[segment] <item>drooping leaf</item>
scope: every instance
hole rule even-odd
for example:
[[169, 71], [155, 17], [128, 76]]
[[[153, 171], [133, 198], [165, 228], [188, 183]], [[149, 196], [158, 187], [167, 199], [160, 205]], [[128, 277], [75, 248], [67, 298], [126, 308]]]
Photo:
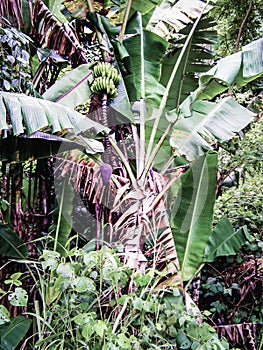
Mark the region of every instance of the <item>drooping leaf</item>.
[[84, 53], [79, 41], [73, 29], [67, 24], [63, 25], [58, 20], [42, 0], [35, 0], [33, 10], [31, 21], [32, 25], [31, 31], [31, 35], [35, 40], [37, 42], [41, 44], [45, 41], [45, 46], [50, 49], [55, 50], [59, 55], [63, 56], [67, 56], [73, 66], [76, 66], [82, 63], [88, 63]]
[[258, 39], [243, 47], [241, 51], [228, 56], [218, 61], [216, 66], [206, 73], [200, 76], [199, 87], [190, 99], [190, 103], [194, 100], [210, 99], [224, 91], [230, 88], [233, 83], [237, 83], [240, 87], [255, 79], [263, 74], [263, 62], [262, 58], [263, 50], [263, 39]]
[[88, 291], [90, 293], [95, 291], [96, 289], [93, 280], [87, 277], [76, 277], [73, 281], [73, 286], [75, 290], [79, 293], [83, 293]]
[[249, 233], [246, 226], [240, 228], [239, 230], [235, 231], [232, 226], [227, 217], [223, 217], [218, 223], [214, 229], [210, 237], [206, 247], [205, 252], [204, 261], [209, 262], [213, 262], [217, 256], [224, 256], [235, 255], [240, 247], [246, 243], [247, 241], [251, 241], [253, 238]]
[[5, 349], [11, 350], [15, 350], [20, 341], [23, 339], [27, 332], [32, 322], [32, 320], [20, 315], [16, 317], [11, 319], [11, 322], [5, 324], [0, 326], [0, 332], [1, 346]]
[[186, 173], [179, 177], [180, 186], [175, 203], [172, 209], [171, 216], [171, 226], [175, 242], [183, 279], [185, 281], [189, 280], [195, 273], [203, 261], [203, 256], [207, 242], [212, 231], [213, 209], [215, 198], [216, 179], [217, 169], [217, 154], [209, 151], [207, 154], [197, 159]]
[[123, 43], [129, 55], [130, 56], [124, 58], [123, 61], [127, 73], [124, 77], [125, 84], [129, 95], [130, 101], [133, 102], [142, 98], [147, 98], [148, 102], [153, 104], [158, 105], [165, 88], [158, 82], [160, 75], [160, 62], [166, 50], [167, 44], [165, 41], [155, 34], [143, 29], [142, 17], [140, 13], [136, 13], [129, 21], [126, 30], [126, 34]]
[[26, 258], [28, 254], [28, 250], [25, 244], [24, 243], [18, 236], [14, 231], [5, 224], [0, 224], [0, 238], [1, 242], [0, 247], [0, 254], [4, 255], [9, 257], [22, 259]]
[[101, 338], [103, 338], [104, 334], [107, 330], [107, 326], [105, 322], [101, 320], [98, 320], [94, 325], [94, 329], [97, 335]]
[[30, 21], [30, 6], [27, 0], [15, 0], [11, 2], [8, 0], [3, 0], [1, 1], [0, 12], [0, 16], [4, 17], [5, 18], [16, 27], [20, 29], [21, 28], [23, 27], [23, 31], [27, 33], [29, 33]]
[[71, 109], [60, 104], [20, 94], [3, 92], [0, 92], [0, 118], [2, 121], [2, 129], [9, 129], [5, 122], [7, 113], [9, 115], [14, 135], [24, 134], [26, 126], [27, 133], [31, 134], [37, 131], [41, 131], [45, 128], [50, 127], [52, 132], [55, 133], [67, 129], [72, 129], [76, 134], [83, 133], [90, 133], [95, 135], [108, 129], [107, 128], [95, 122], [81, 114]]
[[21, 161], [25, 161], [29, 159], [38, 159], [48, 157], [56, 154], [62, 151], [78, 149], [86, 153], [92, 154], [97, 153], [102, 153], [104, 150], [102, 143], [93, 139], [86, 139], [85, 137], [86, 143], [83, 142], [83, 138], [79, 139], [77, 136], [68, 138], [54, 135], [38, 131], [37, 131], [30, 135], [23, 134], [18, 136], [8, 135], [8, 137], [0, 139], [0, 159], [5, 160], [10, 162], [19, 160]]
[[[217, 102], [213, 102], [201, 101], [194, 103], [193, 107], [192, 116], [188, 118], [182, 118], [176, 123], [171, 138], [171, 144], [179, 154], [185, 155], [188, 160], [192, 160], [204, 154], [205, 150], [212, 148], [203, 136], [212, 135], [222, 142], [228, 140], [247, 125], [251, 121], [255, 114], [240, 105], [231, 97], [227, 97]], [[187, 110], [184, 114], [188, 114]]]
[[90, 97], [91, 93], [90, 86], [92, 79], [92, 74], [91, 65], [87, 64], [83, 64], [73, 70], [67, 74], [50, 87], [43, 95], [43, 98], [47, 100], [60, 103], [67, 107], [74, 109], [77, 106], [86, 102]]

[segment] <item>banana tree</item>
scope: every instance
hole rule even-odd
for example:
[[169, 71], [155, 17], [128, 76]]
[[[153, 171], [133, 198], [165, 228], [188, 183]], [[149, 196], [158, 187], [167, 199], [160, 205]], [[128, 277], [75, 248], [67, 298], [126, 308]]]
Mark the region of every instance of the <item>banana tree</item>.
[[[128, 101], [136, 115], [137, 124], [131, 128], [135, 145], [134, 149], [136, 168], [134, 172], [120, 148], [112, 141], [112, 146], [122, 160], [131, 184], [131, 191], [123, 194], [123, 200], [116, 207], [117, 212], [123, 205], [123, 213], [113, 225], [113, 230], [129, 246], [148, 237], [153, 230], [157, 235], [153, 249], [146, 252], [149, 256], [154, 252], [158, 255], [160, 264], [165, 262], [168, 266], [166, 271], [174, 273], [178, 268], [177, 253], [180, 265], [180, 270], [185, 281], [192, 277], [202, 262], [205, 248], [212, 230], [213, 206], [215, 199], [217, 160], [216, 152], [206, 152], [211, 148], [206, 138], [215, 138], [222, 142], [229, 139], [251, 121], [254, 115], [230, 97], [213, 102], [206, 101], [220, 94], [235, 82], [239, 84], [254, 79], [262, 74], [260, 53], [257, 60], [251, 59], [256, 52], [262, 52], [262, 40], [258, 40], [244, 48], [237, 56], [229, 57], [232, 64], [231, 74], [222, 68], [226, 60], [221, 61], [210, 71], [205, 63], [211, 58], [211, 54], [203, 44], [211, 44], [214, 39], [214, 32], [210, 29], [211, 25], [205, 17], [205, 12], [209, 9], [204, 2], [198, 0], [192, 7], [196, 10], [188, 17], [188, 26], [182, 8], [187, 2], [180, 2], [161, 11], [158, 7], [150, 17], [131, 10], [132, 14], [127, 22], [123, 24], [119, 37], [112, 35], [109, 24], [98, 15], [92, 17], [93, 24], [97, 25], [115, 53], [115, 63], [122, 75], [125, 88], [121, 85], [120, 92], [123, 101]], [[178, 14], [177, 18], [173, 17], [174, 23], [181, 23], [180, 36], [166, 28], [165, 35], [158, 35], [160, 22], [169, 11]], [[191, 162], [190, 169], [183, 176], [176, 165], [179, 155], [184, 155], [188, 161], [185, 170]], [[170, 188], [174, 197], [170, 204], [162, 202]], [[158, 158], [162, 158], [164, 162], [162, 171], [158, 171]], [[199, 78], [199, 87], [195, 90], [198, 73], [209, 70]], [[155, 185], [151, 189], [157, 193], [151, 199], [150, 183], [151, 179]], [[176, 169], [170, 178], [165, 177], [171, 167]], [[192, 81], [192, 93], [189, 97], [189, 80]], [[151, 218], [155, 218], [155, 227], [151, 226]], [[170, 215], [169, 220], [165, 220], [167, 214], [166, 209]], [[247, 73], [253, 60], [253, 68]], [[116, 193], [119, 200], [121, 191]], [[166, 249], [166, 257], [161, 251]], [[210, 30], [203, 30], [208, 25]], [[159, 21], [157, 13], [161, 13]], [[156, 50], [153, 56], [153, 46]]]
[[[22, 133], [25, 125], [28, 133], [44, 130], [48, 124], [55, 133], [67, 127], [80, 134], [82, 139], [90, 136], [86, 131], [92, 128], [97, 132], [105, 130], [105, 126], [100, 126], [89, 119], [84, 120], [72, 110], [78, 105], [91, 98], [90, 111], [94, 112], [94, 105], [101, 107], [100, 111], [89, 114], [95, 118], [107, 119], [110, 131], [107, 143], [110, 147], [112, 161], [108, 165], [103, 157], [96, 158], [97, 165], [86, 166], [76, 163], [77, 180], [70, 172], [77, 190], [83, 192], [83, 198], [94, 203], [97, 226], [97, 239], [110, 239], [111, 243], [121, 242], [127, 251], [126, 258], [133, 267], [143, 260], [141, 252], [144, 250], [150, 264], [164, 271], [170, 276], [165, 283], [189, 281], [203, 263], [207, 244], [212, 231], [213, 209], [215, 197], [217, 166], [217, 155], [210, 145], [216, 139], [222, 142], [230, 139], [253, 119], [254, 114], [240, 105], [231, 97], [214, 99], [235, 84], [242, 85], [260, 76], [263, 70], [261, 58], [263, 41], [259, 39], [246, 46], [238, 53], [220, 61], [211, 69], [213, 54], [211, 49], [215, 41], [214, 25], [205, 17], [212, 5], [200, 0], [190, 2], [182, 0], [175, 3], [146, 1], [141, 11], [137, 11], [140, 1], [127, 1], [121, 27], [110, 24], [108, 20], [94, 11], [93, 4], [89, 1], [86, 16], [97, 37], [102, 51], [101, 61], [109, 61], [121, 76], [117, 97], [110, 93], [111, 74], [107, 68], [101, 70], [101, 84], [94, 85], [97, 75], [90, 66], [87, 71], [81, 66], [50, 88], [44, 95], [44, 100], [34, 100], [35, 110], [31, 98], [1, 93], [1, 129], [7, 129], [5, 118], [7, 113], [16, 134]], [[111, 180], [103, 181], [104, 169]], [[85, 94], [79, 89], [85, 85]], [[95, 151], [101, 147], [96, 142]], [[135, 259], [129, 261], [130, 255]]]

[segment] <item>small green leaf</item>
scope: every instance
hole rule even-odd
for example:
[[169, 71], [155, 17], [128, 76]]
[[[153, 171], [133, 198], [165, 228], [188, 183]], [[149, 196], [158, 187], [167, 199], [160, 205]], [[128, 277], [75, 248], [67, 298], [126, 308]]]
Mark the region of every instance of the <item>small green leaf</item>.
[[9, 312], [6, 308], [5, 306], [1, 305], [0, 306], [0, 325], [4, 324], [8, 322], [10, 322], [10, 317]]
[[119, 345], [121, 349], [130, 349], [131, 347], [129, 338], [126, 337], [125, 334], [121, 333], [122, 334], [118, 334], [118, 345]]
[[60, 255], [58, 252], [54, 251], [45, 250], [44, 249], [43, 254], [40, 258], [45, 260], [43, 262], [42, 260], [42, 265], [43, 269], [51, 268], [49, 269], [52, 271], [56, 269], [58, 265], [58, 261], [60, 257]]
[[18, 272], [13, 274], [9, 277], [13, 280], [19, 280], [20, 278], [23, 274], [24, 273]]
[[107, 329], [107, 327], [105, 323], [102, 320], [98, 320], [97, 323], [94, 324], [94, 329], [97, 335], [101, 338], [103, 338], [104, 334]]
[[23, 289], [19, 287], [17, 288], [15, 288], [15, 290], [13, 293], [9, 294], [8, 299], [12, 305], [17, 306], [27, 306], [28, 297], [27, 292]]
[[17, 273], [15, 273], [10, 276], [10, 279], [5, 280], [4, 283], [7, 284], [13, 284], [17, 286], [21, 286], [22, 284], [22, 282], [18, 279], [24, 274], [19, 272]]
[[74, 317], [73, 320], [77, 325], [84, 325], [84, 324], [89, 322], [90, 318], [88, 313], [81, 313], [83, 314], [79, 314]]
[[156, 325], [155, 326], [158, 331], [161, 331], [162, 329], [162, 325], [160, 323], [156, 323]]
[[139, 310], [139, 311], [143, 309], [143, 300], [141, 298], [137, 298], [132, 302], [134, 303], [132, 303], [135, 310]]
[[75, 272], [71, 265], [67, 263], [60, 263], [57, 268], [56, 271], [57, 273], [63, 277], [68, 278], [72, 278], [74, 276], [74, 272]]
[[182, 333], [179, 333], [176, 338], [177, 343], [179, 348], [182, 349], [186, 349], [190, 348], [192, 343], [191, 342], [188, 338], [187, 336]]
[[84, 255], [83, 260], [84, 258], [84, 262], [87, 268], [91, 269], [97, 265], [98, 261], [98, 256], [97, 252], [93, 251], [95, 252], [90, 252]]
[[83, 337], [84, 337], [86, 341], [90, 340], [91, 337], [94, 332], [94, 329], [92, 325], [90, 324], [84, 324], [83, 326], [82, 333], [81, 333]]
[[130, 342], [135, 343], [137, 342], [137, 338], [133, 335], [131, 335], [130, 338]]
[[96, 290], [95, 284], [94, 283], [90, 278], [84, 277], [78, 277], [74, 279], [73, 284], [75, 290], [80, 293], [83, 293], [87, 291], [92, 292]]

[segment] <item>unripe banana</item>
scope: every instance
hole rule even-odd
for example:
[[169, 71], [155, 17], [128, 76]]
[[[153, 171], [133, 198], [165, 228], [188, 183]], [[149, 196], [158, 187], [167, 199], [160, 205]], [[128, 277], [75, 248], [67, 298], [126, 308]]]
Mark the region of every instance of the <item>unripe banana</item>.
[[117, 96], [118, 95], [118, 91], [116, 87], [117, 87], [121, 79], [121, 77], [117, 70], [110, 63], [106, 62], [100, 62], [94, 67], [93, 71], [93, 75], [94, 79], [93, 83], [91, 87], [91, 91], [95, 93], [100, 95], [104, 93], [108, 94], [108, 98], [113, 98]]

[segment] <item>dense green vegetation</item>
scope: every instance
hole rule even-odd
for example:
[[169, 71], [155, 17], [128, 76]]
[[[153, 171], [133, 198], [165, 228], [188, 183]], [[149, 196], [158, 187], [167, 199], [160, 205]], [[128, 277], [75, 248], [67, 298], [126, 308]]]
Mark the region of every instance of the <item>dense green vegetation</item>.
[[203, 0], [181, 1], [63, 1], [15, 1], [3, 0], [0, 9], [0, 67], [0, 162], [0, 253], [2, 258], [0, 296], [0, 349], [219, 349], [262, 349], [262, 195], [262, 82], [262, 5], [258, 1], [243, 3], [218, 0], [207, 4]]

